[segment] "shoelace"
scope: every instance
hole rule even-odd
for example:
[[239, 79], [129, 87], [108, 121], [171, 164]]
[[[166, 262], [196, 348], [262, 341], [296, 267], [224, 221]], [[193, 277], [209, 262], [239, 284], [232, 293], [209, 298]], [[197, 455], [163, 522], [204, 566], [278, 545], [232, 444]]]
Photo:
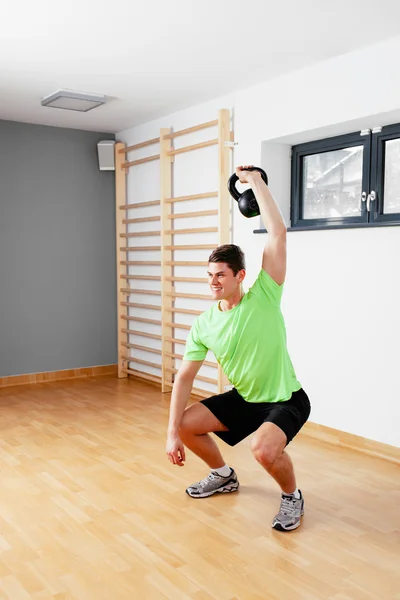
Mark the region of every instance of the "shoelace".
[[294, 514], [295, 510], [295, 504], [296, 506], [295, 500], [297, 499], [291, 499], [286, 497], [282, 497], [280, 511], [285, 514], [291, 516]]
[[209, 475], [200, 482], [201, 487], [205, 487], [207, 484], [208, 483], [219, 477], [219, 475], [212, 472]]

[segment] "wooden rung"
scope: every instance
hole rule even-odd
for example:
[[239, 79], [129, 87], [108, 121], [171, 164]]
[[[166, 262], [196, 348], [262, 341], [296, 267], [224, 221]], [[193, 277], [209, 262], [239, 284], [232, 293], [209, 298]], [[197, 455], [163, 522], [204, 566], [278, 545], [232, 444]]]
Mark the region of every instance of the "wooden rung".
[[145, 207], [150, 206], [160, 205], [160, 200], [155, 200], [157, 201], [140, 202], [142, 203], [127, 204], [119, 206], [120, 211], [121, 210], [128, 210], [132, 209]]
[[[166, 356], [177, 359], [183, 360], [184, 356], [185, 355], [180, 354], [164, 352], [163, 354]], [[204, 360], [203, 362], [203, 366], [213, 367], [214, 368], [218, 368], [218, 363], [216, 363], [209, 361]]]
[[204, 211], [200, 211], [181, 213], [170, 214], [169, 213], [168, 218], [172, 220], [176, 219], [185, 218], [198, 217], [207, 216], [218, 215], [218, 210], [206, 210]]
[[138, 377], [136, 378], [148, 380], [157, 383], [161, 383], [161, 377], [150, 375], [142, 371], [138, 371], [131, 369], [123, 369], [123, 372]]
[[195, 266], [208, 266], [209, 263], [206, 261], [166, 261], [165, 264], [169, 266], [190, 266], [188, 267]]
[[[164, 311], [168, 313], [176, 313], [185, 314], [198, 315], [202, 314], [202, 312], [204, 311], [179, 308], [164, 308]], [[142, 306], [146, 307], [146, 304]]]
[[127, 334], [132, 335], [136, 335], [146, 337], [153, 339], [162, 340], [161, 335], [153, 334], [148, 333], [140, 331], [125, 329], [121, 329], [121, 332]]
[[154, 295], [161, 296], [161, 291], [154, 290], [138, 289], [127, 288], [123, 288], [119, 291], [129, 294], [135, 294]]
[[151, 222], [158, 221], [160, 220], [160, 216], [155, 216], [151, 217], [136, 218], [130, 219], [125, 219], [121, 222], [124, 224], [129, 224], [138, 223]]
[[154, 276], [134, 275], [121, 275], [120, 277], [121, 279], [132, 280], [146, 280], [159, 281], [161, 280], [161, 276]]
[[160, 235], [160, 231], [156, 231], [143, 231], [139, 232], [127, 233], [120, 234], [121, 239], [122, 238], [141, 237], [153, 236]]
[[171, 353], [167, 352], [163, 352], [163, 355], [169, 357], [183, 360], [183, 355], [181, 354]]
[[206, 376], [197, 375], [195, 378], [195, 379], [217, 385], [219, 381], [213, 378], [205, 377]]
[[161, 246], [140, 246], [138, 247], [134, 246], [128, 247], [120, 247], [120, 251], [159, 251], [161, 250]]
[[168, 276], [164, 278], [166, 281], [185, 282], [208, 283], [208, 279], [206, 278], [201, 278], [181, 277]]
[[[168, 157], [169, 156], [173, 156], [203, 148], [216, 145], [218, 144], [218, 139], [212, 139], [214, 140], [210, 140], [196, 144], [172, 150], [166, 153]], [[125, 162], [122, 166], [124, 167], [126, 163]]]
[[194, 132], [208, 128], [213, 127], [218, 125], [218, 120], [214, 120], [212, 121], [206, 122], [192, 127], [181, 130], [179, 130], [173, 133], [165, 135], [163, 139], [171, 139]]
[[[205, 377], [200, 375], [196, 375], [195, 379], [209, 383], [214, 384], [218, 384], [218, 380], [211, 378]], [[178, 369], [172, 368], [164, 367], [165, 372], [166, 371], [174, 374], [178, 373]]]
[[205, 227], [203, 228], [179, 229], [165, 230], [165, 234], [169, 235], [184, 234], [201, 233], [218, 232], [218, 227]]
[[121, 167], [126, 169], [130, 167], [149, 162], [160, 159], [160, 155], [158, 154], [159, 155], [154, 155], [141, 159], [122, 163]]
[[206, 390], [201, 389], [193, 387], [191, 391], [191, 394], [198, 397], [206, 398], [210, 397], [213, 393], [213, 392]]
[[174, 203], [178, 202], [195, 200], [204, 199], [212, 197], [218, 197], [218, 192], [208, 192], [206, 193], [198, 194], [182, 196], [180, 197], [173, 197], [165, 199], [165, 203], [169, 204], [170, 203]]
[[189, 325], [176, 323], [174, 322], [166, 322], [165, 325], [170, 327], [174, 329], [179, 329], [190, 330], [191, 328], [191, 326]]
[[134, 362], [148, 366], [155, 368], [161, 368], [161, 364], [159, 364], [148, 361], [130, 356], [131, 357], [126, 356], [122, 356], [122, 360], [123, 359], [129, 362]]
[[131, 151], [132, 151], [155, 144], [160, 142], [160, 138], [158, 137], [159, 138], [154, 138], [147, 141], [130, 146], [127, 147], [119, 150], [119, 153], [127, 153]]
[[192, 294], [186, 293], [169, 292], [165, 292], [166, 295], [169, 296], [176, 298], [186, 298], [199, 299], [212, 300], [212, 297], [209, 295]]
[[132, 316], [128, 316], [122, 315], [121, 317], [123, 320], [141, 322], [150, 324], [159, 325], [161, 326], [161, 320], [157, 320], [140, 317]]
[[185, 345], [186, 343], [186, 341], [182, 339], [170, 337], [165, 337], [164, 340], [170, 342]]
[[218, 380], [216, 379], [203, 376], [199, 375], [196, 375], [195, 380], [198, 380], [213, 384], [217, 385], [218, 384]]
[[158, 306], [150, 304], [146, 304], [127, 302], [121, 302], [120, 304], [123, 306], [128, 307], [145, 309], [156, 310], [160, 311], [162, 306]]
[[216, 244], [205, 244], [201, 245], [176, 245], [166, 246], [165, 248], [168, 250], [200, 250], [207, 249], [207, 250], [216, 248]]
[[163, 356], [169, 357], [171, 358], [182, 359], [184, 355], [172, 353], [167, 352], [163, 352]]
[[[160, 266], [160, 261], [120, 261], [120, 265], [130, 266], [137, 265], [141, 265], [145, 266], [149, 265]], [[208, 265], [208, 263], [205, 264]]]
[[203, 362], [203, 366], [206, 366], [214, 368], [218, 368], [218, 363], [215, 363], [211, 361], [208, 361], [204, 360]]
[[135, 344], [131, 344], [126, 342], [122, 342], [122, 346], [126, 347], [127, 348], [131, 348], [140, 350], [145, 351], [147, 352], [161, 355], [162, 351], [161, 350], [143, 346]]

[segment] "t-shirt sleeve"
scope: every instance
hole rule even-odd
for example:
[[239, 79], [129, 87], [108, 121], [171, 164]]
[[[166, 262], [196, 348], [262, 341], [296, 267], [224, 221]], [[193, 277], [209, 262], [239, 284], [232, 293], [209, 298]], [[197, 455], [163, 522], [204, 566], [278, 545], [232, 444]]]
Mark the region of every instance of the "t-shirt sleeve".
[[202, 342], [199, 335], [199, 331], [198, 322], [196, 318], [190, 330], [186, 341], [184, 357], [183, 358], [184, 360], [195, 361], [201, 361], [205, 359], [208, 351], [208, 349]]
[[249, 293], [252, 293], [258, 297], [276, 306], [280, 306], [284, 285], [278, 285], [264, 269], [261, 269], [259, 274], [256, 280], [253, 285], [249, 290]]

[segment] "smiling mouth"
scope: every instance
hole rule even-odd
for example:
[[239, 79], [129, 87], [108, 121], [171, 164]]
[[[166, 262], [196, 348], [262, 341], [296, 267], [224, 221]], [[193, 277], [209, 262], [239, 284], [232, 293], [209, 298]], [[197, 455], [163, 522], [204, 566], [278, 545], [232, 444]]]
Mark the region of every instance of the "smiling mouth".
[[221, 291], [222, 289], [222, 287], [212, 287], [211, 289], [214, 291]]

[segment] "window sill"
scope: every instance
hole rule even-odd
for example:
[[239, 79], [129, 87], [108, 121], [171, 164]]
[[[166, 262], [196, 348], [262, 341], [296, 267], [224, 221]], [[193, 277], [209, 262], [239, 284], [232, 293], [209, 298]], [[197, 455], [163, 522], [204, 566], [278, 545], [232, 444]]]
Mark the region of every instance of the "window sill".
[[[311, 225], [305, 226], [291, 227], [287, 228], [287, 232], [310, 231], [324, 230], [351, 229], [356, 229], [361, 228], [368, 229], [380, 227], [387, 227], [400, 226], [400, 222], [378, 222], [376, 223], [357, 223], [353, 224], [331, 225]], [[253, 234], [258, 234], [267, 233], [267, 231], [264, 227], [264, 229], [257, 229], [253, 230]]]

